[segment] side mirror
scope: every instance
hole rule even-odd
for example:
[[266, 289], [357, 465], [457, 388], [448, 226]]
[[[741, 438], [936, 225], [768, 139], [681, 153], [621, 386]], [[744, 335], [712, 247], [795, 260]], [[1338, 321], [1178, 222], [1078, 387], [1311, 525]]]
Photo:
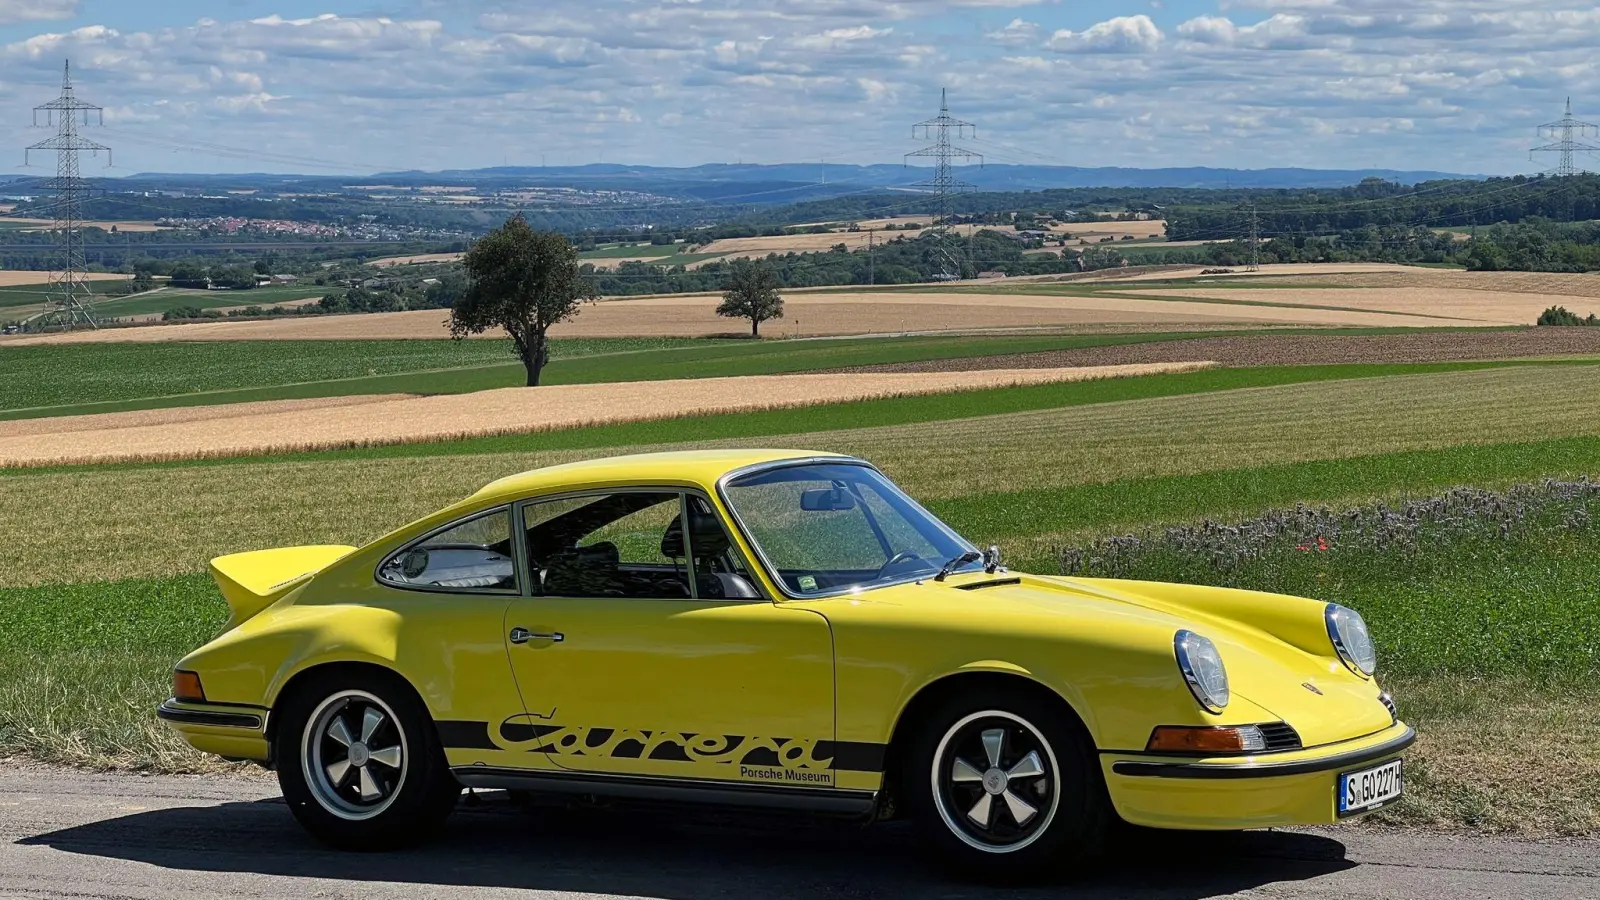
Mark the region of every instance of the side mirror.
[[841, 511], [854, 509], [856, 505], [854, 496], [841, 487], [804, 490], [801, 496], [801, 509], [807, 511]]

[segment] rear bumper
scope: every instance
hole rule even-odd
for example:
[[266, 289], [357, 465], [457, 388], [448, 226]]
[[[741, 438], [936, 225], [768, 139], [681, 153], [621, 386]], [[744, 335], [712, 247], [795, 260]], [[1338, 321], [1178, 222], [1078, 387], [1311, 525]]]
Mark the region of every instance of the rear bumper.
[[1417, 739], [1414, 730], [1398, 721], [1386, 730], [1354, 740], [1288, 753], [1243, 758], [1183, 759], [1130, 754], [1102, 754], [1102, 767], [1113, 804], [1121, 817], [1133, 824], [1159, 828], [1229, 830], [1275, 826], [1330, 824], [1343, 820], [1337, 812], [1336, 779], [1340, 773], [1375, 765], [1398, 756]]
[[271, 760], [270, 746], [265, 734], [268, 711], [264, 708], [245, 705], [191, 702], [168, 699], [159, 706], [156, 712], [158, 717], [169, 724], [183, 739], [197, 750], [233, 759], [246, 759], [264, 762]]

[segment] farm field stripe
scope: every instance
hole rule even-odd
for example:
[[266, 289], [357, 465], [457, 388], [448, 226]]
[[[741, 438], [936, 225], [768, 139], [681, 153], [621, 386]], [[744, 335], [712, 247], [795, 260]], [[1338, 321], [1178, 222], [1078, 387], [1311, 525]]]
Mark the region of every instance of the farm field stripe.
[[[121, 418], [146, 418], [125, 412], [95, 418], [104, 426], [96, 431], [80, 431], [68, 447], [51, 431], [0, 437], [0, 465], [28, 466], [181, 459], [373, 446], [419, 439], [443, 442], [487, 435], [538, 432], [613, 422], [662, 420], [689, 414], [716, 414], [729, 411], [786, 409], [834, 402], [1189, 371], [1214, 365], [1205, 361], [1128, 366], [979, 371], [935, 374], [806, 374], [704, 379], [690, 392], [669, 381], [508, 388], [452, 397], [413, 397], [334, 407], [300, 408], [219, 419], [122, 426]], [[73, 418], [53, 420], [71, 429]]]
[[1498, 487], [1549, 477], [1573, 478], [1600, 476], [1600, 436], [1578, 436], [1534, 442], [1473, 445], [1274, 465], [971, 496], [928, 501], [928, 507], [972, 540], [1026, 539], [1032, 544], [1025, 555], [1036, 569], [1041, 558], [1039, 542], [1056, 535], [1062, 543], [1131, 529], [1207, 519], [1223, 521], [1257, 515], [1275, 507], [1304, 503], [1336, 506], [1376, 500], [1419, 499], [1456, 486]]
[[[0, 413], [2, 419], [267, 400], [384, 393], [447, 394], [523, 385], [525, 373], [505, 340], [461, 342], [437, 341], [172, 343], [11, 347], [0, 361], [0, 403], [12, 404]], [[900, 363], [1016, 352], [1037, 352], [1173, 340], [1200, 336], [1192, 332], [1149, 333], [893, 337], [769, 341], [661, 339], [627, 340], [560, 339], [552, 342], [553, 360], [544, 373], [544, 384], [565, 384], [800, 372], [877, 363]], [[125, 374], [141, 373], [146, 384], [180, 388], [128, 396], [138, 382]], [[68, 403], [36, 403], [43, 390], [72, 398]], [[307, 370], [330, 373], [330, 377], [296, 378], [294, 374]], [[93, 392], [122, 391], [124, 396], [92, 400]], [[402, 367], [410, 358], [421, 364], [411, 370]]]
[[[464, 439], [442, 443], [407, 443], [329, 451], [267, 454], [181, 461], [98, 464], [91, 468], [105, 470], [179, 466], [203, 466], [327, 460], [450, 456], [588, 449], [680, 442], [689, 436], [699, 440], [771, 437], [831, 430], [922, 423], [990, 415], [1293, 384], [1482, 370], [1518, 366], [1566, 366], [1571, 360], [1379, 364], [1354, 364], [1212, 369], [1195, 372], [1108, 380], [1025, 386], [820, 405], [805, 408], [802, 415], [790, 409], [684, 417], [525, 434]], [[84, 465], [63, 467], [0, 468], [0, 479], [61, 471], [84, 471]]]

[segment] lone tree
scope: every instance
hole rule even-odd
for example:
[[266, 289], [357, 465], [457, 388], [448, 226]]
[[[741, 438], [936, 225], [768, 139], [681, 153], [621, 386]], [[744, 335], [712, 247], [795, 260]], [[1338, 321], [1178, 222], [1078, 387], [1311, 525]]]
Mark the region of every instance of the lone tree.
[[581, 277], [577, 249], [560, 233], [536, 231], [518, 214], [475, 243], [462, 261], [469, 280], [465, 291], [453, 304], [450, 323], [452, 337], [459, 339], [497, 327], [506, 329], [527, 372], [527, 386], [538, 386], [541, 370], [548, 361], [548, 328], [575, 315], [581, 302], [598, 297], [593, 285]]
[[722, 303], [717, 310], [717, 314], [725, 317], [750, 319], [753, 338], [759, 337], [759, 324], [763, 321], [780, 318], [783, 314], [783, 301], [778, 292], [777, 278], [771, 267], [764, 263], [739, 260], [732, 264]]

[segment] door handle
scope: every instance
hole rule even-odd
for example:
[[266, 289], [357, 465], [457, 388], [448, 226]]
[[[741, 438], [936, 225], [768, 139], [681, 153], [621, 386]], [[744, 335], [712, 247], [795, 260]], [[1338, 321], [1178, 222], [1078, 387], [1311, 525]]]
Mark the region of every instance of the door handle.
[[523, 627], [515, 627], [510, 631], [509, 638], [511, 643], [520, 645], [532, 641], [549, 641], [555, 643], [564, 642], [564, 634], [560, 632], [540, 633], [534, 633]]

